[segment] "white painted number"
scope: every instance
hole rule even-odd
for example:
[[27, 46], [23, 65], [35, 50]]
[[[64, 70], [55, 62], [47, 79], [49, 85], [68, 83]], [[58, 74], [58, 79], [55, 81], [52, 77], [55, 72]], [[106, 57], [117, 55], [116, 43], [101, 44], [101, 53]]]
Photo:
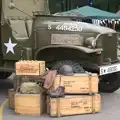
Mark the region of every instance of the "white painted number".
[[82, 31], [82, 28], [80, 27], [76, 24], [69, 24], [65, 23], [67, 24], [64, 23], [63, 25], [59, 25], [55, 28], [58, 30], [71, 31], [80, 31], [78, 32]]

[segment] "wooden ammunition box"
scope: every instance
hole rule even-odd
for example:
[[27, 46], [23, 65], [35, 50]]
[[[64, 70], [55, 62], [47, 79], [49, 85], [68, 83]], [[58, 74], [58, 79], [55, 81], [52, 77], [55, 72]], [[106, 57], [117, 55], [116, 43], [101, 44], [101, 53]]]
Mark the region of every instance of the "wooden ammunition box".
[[44, 73], [45, 71], [45, 61], [18, 61], [20, 62], [16, 62], [16, 75], [40, 75]]
[[50, 90], [50, 91], [55, 90], [59, 87], [57, 86], [64, 86], [65, 88], [65, 93], [76, 94], [82, 94], [80, 93], [84, 94], [93, 93], [98, 93], [98, 81], [99, 83], [98, 75], [96, 74], [92, 74], [91, 76], [87, 74], [76, 74], [72, 76], [63, 76], [57, 75], [54, 81], [54, 83]]
[[8, 92], [8, 104], [10, 109], [14, 109], [14, 103], [15, 105], [14, 97], [15, 93], [14, 89], [9, 89]]
[[47, 109], [46, 105], [46, 101], [45, 103], [46, 99], [46, 95], [44, 94], [24, 94], [16, 93], [15, 96], [15, 111], [17, 114], [28, 115], [41, 115], [46, 112], [46, 107]]
[[66, 96], [63, 98], [53, 98], [47, 97], [47, 113], [51, 115], [49, 116], [55, 117], [57, 116], [58, 117], [70, 115], [77, 115], [84, 114], [97, 113], [101, 111], [101, 96], [98, 94], [94, 95], [80, 95]]

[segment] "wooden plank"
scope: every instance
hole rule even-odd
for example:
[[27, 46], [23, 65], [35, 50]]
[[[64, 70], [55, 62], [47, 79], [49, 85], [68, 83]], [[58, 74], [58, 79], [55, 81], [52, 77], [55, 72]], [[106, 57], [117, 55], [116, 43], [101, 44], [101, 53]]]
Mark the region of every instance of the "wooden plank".
[[8, 101], [9, 107], [10, 109], [14, 109], [15, 105], [13, 104], [15, 104], [14, 97], [15, 93], [14, 89], [9, 89], [8, 92]]
[[24, 94], [16, 93], [15, 96], [15, 112], [19, 114], [26, 115], [42, 115], [46, 110], [46, 105], [45, 100], [46, 102], [46, 96], [43, 94]]
[[49, 115], [53, 117], [54, 117], [58, 116], [57, 117], [69, 115], [78, 115], [83, 114], [96, 113], [101, 111], [101, 96], [98, 94], [92, 96], [88, 95], [81, 95], [69, 96], [65, 96], [65, 98], [52, 98], [48, 97], [47, 100], [48, 101], [47, 108], [47, 113], [51, 114]]
[[16, 62], [16, 66], [15, 64], [16, 68], [16, 75], [40, 75], [44, 73], [45, 71], [45, 61], [20, 61]]
[[72, 76], [63, 76], [57, 75], [54, 81], [54, 83], [50, 90], [50, 91], [55, 90], [60, 86], [64, 86], [65, 88], [65, 93], [76, 94], [80, 94], [80, 93], [84, 94], [91, 93], [98, 93], [98, 85], [99, 79], [97, 74], [93, 74], [90, 76], [87, 74], [76, 74]]

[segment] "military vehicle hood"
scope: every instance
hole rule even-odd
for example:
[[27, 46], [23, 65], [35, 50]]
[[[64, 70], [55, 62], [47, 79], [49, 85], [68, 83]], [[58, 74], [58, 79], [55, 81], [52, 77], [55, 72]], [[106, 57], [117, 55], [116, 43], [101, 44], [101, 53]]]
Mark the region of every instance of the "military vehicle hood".
[[55, 29], [55, 30], [70, 31], [76, 32], [76, 31], [85, 33], [87, 32], [92, 33], [92, 32], [100, 34], [112, 33], [116, 33], [116, 31], [112, 29], [105, 27], [95, 25], [87, 23], [74, 21], [63, 21], [57, 20], [55, 21], [51, 20], [39, 21], [39, 19], [35, 21], [38, 23], [36, 25], [38, 26], [34, 26], [37, 28], [42, 27], [47, 28], [51, 30]]

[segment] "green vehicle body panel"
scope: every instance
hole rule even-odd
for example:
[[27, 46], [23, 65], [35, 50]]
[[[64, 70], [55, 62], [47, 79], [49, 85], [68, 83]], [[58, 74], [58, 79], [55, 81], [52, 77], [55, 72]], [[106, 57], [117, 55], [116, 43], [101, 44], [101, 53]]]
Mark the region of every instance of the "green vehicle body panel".
[[[1, 21], [1, 26], [0, 37], [1, 35], [0, 44], [0, 71], [14, 71], [14, 62], [21, 60], [35, 60], [37, 59], [44, 60], [49, 63], [53, 61], [69, 59], [73, 60], [77, 60], [84, 64], [89, 63], [92, 67], [94, 63], [94, 65], [98, 66], [102, 65], [106, 62], [108, 63], [117, 61], [117, 32], [111, 29], [94, 25], [92, 24], [74, 21], [71, 19], [74, 17], [66, 16], [60, 16], [48, 15], [49, 13], [48, 1], [38, 0], [34, 3], [33, 0], [17, 0], [11, 4], [9, 0], [2, 0]], [[93, 38], [96, 44], [95, 47], [90, 46], [90, 44], [84, 42], [89, 38]], [[10, 47], [7, 54], [7, 45], [11, 45], [10, 44], [11, 41], [13, 46], [13, 52], [10, 51]], [[97, 52], [101, 52], [101, 54], [97, 55], [96, 51]], [[12, 8], [15, 4], [16, 8]], [[32, 14], [34, 9], [34, 15]], [[39, 15], [42, 13], [43, 15]]]

